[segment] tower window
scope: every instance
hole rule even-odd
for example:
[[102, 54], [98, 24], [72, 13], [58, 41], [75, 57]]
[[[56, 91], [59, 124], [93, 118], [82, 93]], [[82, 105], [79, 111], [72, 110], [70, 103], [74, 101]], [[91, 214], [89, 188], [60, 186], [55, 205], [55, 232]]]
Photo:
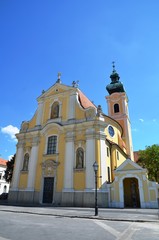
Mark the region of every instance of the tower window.
[[119, 160], [119, 152], [117, 150], [117, 160]]
[[47, 153], [48, 154], [55, 154], [56, 153], [57, 141], [57, 136], [51, 136], [48, 138]]
[[119, 111], [119, 104], [115, 104], [114, 107], [114, 113], [118, 113]]

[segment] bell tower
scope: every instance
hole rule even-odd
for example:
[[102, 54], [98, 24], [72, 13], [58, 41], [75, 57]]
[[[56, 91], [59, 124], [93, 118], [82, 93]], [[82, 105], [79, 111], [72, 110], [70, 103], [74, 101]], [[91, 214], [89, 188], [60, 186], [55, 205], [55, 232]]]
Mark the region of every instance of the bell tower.
[[131, 127], [129, 115], [128, 106], [128, 98], [125, 91], [123, 84], [119, 80], [120, 78], [118, 73], [116, 72], [114, 62], [113, 63], [113, 70], [111, 76], [110, 74], [111, 83], [106, 86], [106, 89], [110, 95], [106, 96], [108, 107], [108, 116], [109, 116], [117, 121], [121, 125], [123, 129], [123, 133], [122, 138], [124, 141], [126, 145], [127, 154], [128, 154], [132, 161], [133, 160], [134, 162], [133, 149], [132, 142]]

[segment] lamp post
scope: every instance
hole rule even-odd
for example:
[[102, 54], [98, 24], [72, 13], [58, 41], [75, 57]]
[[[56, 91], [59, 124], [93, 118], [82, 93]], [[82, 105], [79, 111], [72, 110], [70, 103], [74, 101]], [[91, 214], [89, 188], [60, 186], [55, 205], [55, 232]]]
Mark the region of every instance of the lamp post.
[[94, 170], [95, 174], [95, 216], [98, 216], [98, 211], [97, 198], [97, 177], [98, 165], [96, 161], [95, 161], [93, 165]]

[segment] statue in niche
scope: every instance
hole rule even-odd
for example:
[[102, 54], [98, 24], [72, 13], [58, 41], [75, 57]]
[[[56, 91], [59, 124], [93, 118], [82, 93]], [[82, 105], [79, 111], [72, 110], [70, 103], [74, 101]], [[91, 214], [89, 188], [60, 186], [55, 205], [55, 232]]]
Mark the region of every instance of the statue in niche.
[[24, 157], [23, 168], [22, 170], [24, 171], [28, 171], [29, 159], [29, 155], [27, 152]]
[[84, 152], [82, 148], [78, 148], [76, 154], [76, 168], [78, 169], [83, 168], [84, 158]]
[[59, 104], [60, 103], [56, 102], [52, 105], [51, 112], [51, 119], [58, 118], [59, 116]]

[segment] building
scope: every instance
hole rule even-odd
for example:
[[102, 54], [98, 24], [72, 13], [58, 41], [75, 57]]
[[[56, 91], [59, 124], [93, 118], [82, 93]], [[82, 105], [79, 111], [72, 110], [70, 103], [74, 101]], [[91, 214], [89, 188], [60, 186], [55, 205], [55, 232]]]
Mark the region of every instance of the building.
[[5, 171], [7, 166], [7, 161], [1, 158], [0, 159], [0, 195], [3, 193], [8, 193], [9, 189], [9, 183], [6, 182], [4, 178]]
[[95, 160], [99, 166], [97, 178], [98, 177], [97, 185], [98, 189], [98, 205], [102, 207], [115, 206], [123, 206], [120, 202], [119, 196], [113, 194], [117, 189], [117, 183], [115, 186], [117, 170], [125, 161], [129, 157], [133, 163], [133, 152], [130, 122], [128, 108], [128, 99], [124, 89], [123, 85], [119, 80], [119, 76], [113, 64], [113, 71], [110, 77], [112, 82], [106, 86], [109, 95], [105, 97], [108, 105], [108, 115], [104, 114], [100, 105], [96, 106], [90, 101], [78, 87], [77, 83], [73, 81], [72, 86], [65, 86], [61, 81], [61, 75], [58, 73], [58, 78], [54, 85], [44, 92], [37, 98], [38, 106], [33, 118], [29, 121], [22, 122], [20, 131], [16, 136], [18, 140], [15, 165], [12, 183], [9, 195], [9, 201], [18, 203], [37, 204], [51, 204], [59, 206], [94, 206], [94, 200], [95, 178], [93, 167]]

